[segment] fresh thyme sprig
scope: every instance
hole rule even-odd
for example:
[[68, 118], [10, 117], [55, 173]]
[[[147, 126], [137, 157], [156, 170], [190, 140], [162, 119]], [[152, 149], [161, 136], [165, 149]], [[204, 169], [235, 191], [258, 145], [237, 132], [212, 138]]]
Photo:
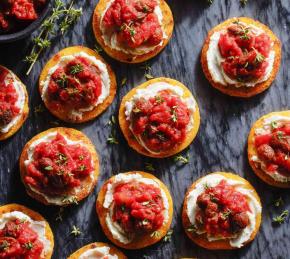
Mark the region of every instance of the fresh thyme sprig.
[[181, 162], [183, 164], [188, 164], [189, 162], [189, 154], [185, 155], [187, 156], [178, 155], [174, 156], [174, 162]]
[[280, 224], [280, 225], [285, 222], [286, 219], [289, 213], [289, 212], [288, 210], [284, 210], [281, 214], [273, 218], [273, 222], [276, 223]]
[[155, 169], [152, 163], [147, 163], [146, 161], [145, 166], [145, 168], [149, 171], [154, 172], [155, 170]]
[[[26, 75], [29, 75], [32, 69], [38, 58], [44, 49], [50, 47], [51, 43], [51, 35], [55, 36], [56, 32], [55, 25], [60, 24], [59, 28], [62, 34], [68, 30], [69, 26], [73, 24], [82, 14], [82, 8], [77, 9], [73, 8], [74, 0], [72, 0], [68, 8], [64, 4], [61, 0], [56, 0], [55, 5], [49, 18], [44, 21], [41, 27], [41, 30], [37, 37], [35, 37], [33, 41], [34, 45], [29, 55], [25, 57], [24, 61], [30, 64], [28, 69]], [[61, 18], [63, 20], [60, 22]]]

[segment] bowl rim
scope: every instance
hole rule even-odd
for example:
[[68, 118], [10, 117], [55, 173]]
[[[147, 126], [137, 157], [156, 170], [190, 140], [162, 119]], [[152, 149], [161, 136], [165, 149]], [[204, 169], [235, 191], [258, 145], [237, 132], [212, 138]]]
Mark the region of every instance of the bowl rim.
[[29, 25], [22, 30], [19, 31], [14, 33], [0, 35], [0, 43], [5, 43], [19, 40], [29, 36], [34, 31], [40, 26], [46, 17], [50, 9], [51, 3], [52, 2], [51, 0], [47, 0], [47, 4], [43, 11], [41, 13], [38, 18]]

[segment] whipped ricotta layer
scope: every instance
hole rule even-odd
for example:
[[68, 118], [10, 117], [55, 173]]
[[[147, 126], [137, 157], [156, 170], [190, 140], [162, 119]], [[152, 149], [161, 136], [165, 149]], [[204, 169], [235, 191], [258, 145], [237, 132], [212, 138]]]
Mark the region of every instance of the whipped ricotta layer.
[[163, 39], [158, 45], [154, 46], [149, 46], [145, 44], [140, 46], [136, 48], [131, 48], [120, 45], [117, 40], [117, 32], [109, 32], [105, 30], [105, 26], [103, 24], [103, 19], [107, 11], [111, 6], [114, 2], [116, 0], [110, 0], [107, 4], [106, 8], [103, 13], [100, 24], [100, 29], [102, 33], [102, 37], [104, 41], [105, 45], [115, 50], [123, 52], [123, 53], [132, 55], [136, 56], [141, 55], [148, 53], [152, 51], [158, 47], [163, 45], [164, 40], [168, 37], [165, 32], [162, 21], [163, 21], [163, 16], [162, 11], [160, 7], [160, 1], [158, 1], [158, 5], [155, 7], [154, 12], [156, 15], [158, 19], [158, 21], [161, 26], [163, 33]]
[[4, 134], [8, 132], [11, 128], [19, 122], [22, 116], [25, 103], [25, 92], [23, 88], [24, 87], [20, 81], [16, 78], [14, 74], [9, 71], [9, 72], [5, 79], [5, 83], [8, 84], [12, 82], [13, 86], [16, 91], [18, 95], [18, 98], [15, 104], [16, 107], [20, 109], [19, 114], [14, 117], [8, 124], [2, 127], [0, 125], [0, 133]]
[[141, 174], [137, 173], [131, 174], [122, 174], [122, 173], [115, 176], [113, 181], [107, 185], [107, 189], [103, 205], [104, 208], [109, 209], [109, 211], [106, 216], [106, 223], [108, 228], [115, 239], [124, 244], [128, 244], [133, 240], [134, 236], [129, 236], [122, 228], [118, 223], [113, 221], [112, 216], [113, 216], [114, 202], [113, 194], [116, 186], [122, 183], [129, 183], [133, 181], [155, 186], [160, 189], [164, 208], [163, 214], [164, 218], [163, 225], [167, 224], [169, 217], [169, 202], [166, 195], [164, 191], [160, 186], [158, 182], [153, 179], [145, 178]]
[[[198, 211], [200, 210], [197, 204], [197, 200], [198, 196], [204, 192], [207, 187], [214, 187], [218, 185], [221, 180], [226, 180], [227, 183], [235, 187], [236, 190], [243, 194], [248, 198], [248, 202], [251, 212], [247, 212], [249, 218], [250, 224], [238, 234], [233, 236], [229, 240], [231, 246], [239, 248], [243, 246], [244, 242], [246, 242], [251, 236], [255, 229], [256, 225], [256, 215], [260, 213], [262, 209], [260, 204], [254, 195], [254, 191], [248, 189], [244, 187], [244, 183], [240, 181], [229, 179], [222, 175], [218, 174], [211, 174], [201, 179], [196, 185], [194, 189], [188, 194], [187, 199], [187, 203], [186, 212], [190, 222], [192, 225], [196, 226], [195, 218]], [[224, 239], [215, 237], [207, 236], [208, 241], [211, 242], [217, 240]], [[198, 234], [204, 234], [205, 232], [198, 230], [195, 232]]]
[[[194, 126], [194, 113], [196, 110], [197, 105], [195, 100], [192, 96], [185, 98], [183, 97], [185, 93], [183, 89], [179, 86], [177, 85], [173, 85], [166, 82], [157, 82], [152, 84], [145, 88], [139, 89], [137, 89], [135, 94], [130, 100], [125, 103], [125, 110], [126, 120], [129, 121], [131, 120], [131, 114], [136, 100], [143, 98], [146, 100], [148, 100], [153, 97], [155, 97], [158, 93], [159, 92], [164, 90], [168, 90], [179, 97], [185, 103], [188, 108], [190, 112], [190, 120], [187, 126], [186, 130], [187, 132], [191, 131]], [[134, 134], [132, 129], [132, 125], [130, 122], [130, 129], [133, 134], [141, 146], [151, 153], [159, 154], [157, 153], [159, 152], [155, 152], [149, 149], [146, 145], [142, 140], [142, 139]]]
[[79, 259], [118, 259], [118, 257], [119, 256], [110, 254], [110, 247], [104, 246], [100, 247], [96, 247], [88, 250], [83, 253], [79, 256]]
[[[31, 186], [29, 186], [30, 189], [41, 196], [50, 204], [58, 205], [62, 206], [66, 204], [71, 203], [70, 200], [73, 200], [77, 194], [78, 195], [82, 190], [82, 188], [83, 187], [79, 186], [73, 189], [73, 193], [69, 195], [63, 196], [53, 196], [47, 195], [43, 193], [35, 188]], [[39, 144], [43, 142], [47, 142], [51, 141], [56, 137], [57, 133], [56, 130], [55, 132], [51, 132], [44, 136], [32, 142], [27, 151], [27, 156], [28, 156], [27, 160], [24, 161], [25, 166], [27, 167], [30, 163], [34, 161], [33, 155], [34, 153], [35, 147]], [[78, 144], [82, 146], [86, 147], [86, 144], [81, 141], [74, 141], [61, 134], [65, 139], [68, 145], [73, 145]], [[90, 189], [93, 184], [95, 176], [93, 172], [90, 172], [90, 178], [93, 180], [85, 187]], [[94, 168], [94, 162], [92, 158], [91, 162]]]
[[70, 111], [69, 117], [74, 120], [81, 119], [84, 113], [93, 110], [97, 106], [105, 101], [105, 99], [109, 96], [110, 92], [110, 88], [111, 82], [109, 73], [106, 64], [100, 60], [99, 60], [94, 56], [89, 55], [84, 52], [81, 52], [70, 55], [62, 56], [56, 65], [51, 68], [48, 72], [47, 77], [42, 81], [40, 83], [42, 87], [42, 91], [41, 96], [44, 102], [48, 101], [48, 93], [47, 89], [52, 75], [58, 68], [63, 67], [73, 60], [77, 57], [81, 57], [88, 60], [99, 69], [101, 78], [101, 83], [102, 87], [101, 94], [93, 105], [89, 105], [88, 107], [79, 109], [74, 109]]
[[[275, 123], [277, 128], [278, 127], [282, 126], [283, 121], [284, 122], [288, 122], [290, 121], [290, 117], [288, 116], [274, 115], [273, 116], [263, 119], [263, 122], [262, 127], [258, 128], [255, 129], [255, 135], [254, 137], [258, 135], [270, 134], [272, 131], [272, 124]], [[290, 176], [287, 176], [280, 174], [278, 170], [269, 172], [267, 169], [266, 163], [262, 160], [256, 155], [252, 155], [250, 159], [268, 175], [276, 181], [279, 182], [289, 182], [290, 180]]]
[[[232, 79], [226, 75], [223, 69], [221, 64], [225, 59], [221, 55], [218, 44], [221, 34], [226, 33], [226, 30], [222, 30], [213, 33], [210, 38], [209, 46], [208, 50], [206, 54], [208, 69], [214, 82], [221, 84], [225, 86], [232, 85], [238, 88], [241, 87], [253, 87], [258, 84], [268, 80], [272, 72], [275, 59], [275, 51], [271, 50], [268, 57], [264, 60], [268, 63], [264, 76], [256, 80], [251, 81], [247, 82], [241, 82], [237, 80]], [[247, 26], [251, 28], [251, 32], [257, 35], [264, 33], [264, 31], [259, 28], [255, 26], [246, 24]], [[273, 42], [272, 45], [273, 47]]]
[[51, 247], [51, 243], [46, 237], [46, 223], [43, 221], [35, 221], [32, 219], [27, 215], [22, 212], [18, 211], [11, 211], [13, 212], [8, 212], [1, 215], [0, 220], [0, 229], [3, 229], [6, 223], [12, 220], [13, 220], [17, 219], [29, 222], [29, 227], [33, 230], [38, 234], [38, 240], [42, 243], [44, 247], [41, 256], [41, 258], [45, 258], [46, 254], [47, 254]]

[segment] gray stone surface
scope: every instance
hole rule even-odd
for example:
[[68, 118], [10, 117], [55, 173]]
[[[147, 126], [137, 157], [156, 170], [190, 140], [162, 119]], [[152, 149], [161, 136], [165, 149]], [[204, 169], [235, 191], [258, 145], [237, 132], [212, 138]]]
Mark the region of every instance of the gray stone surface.
[[[250, 0], [245, 8], [240, 7], [238, 0], [216, 0], [209, 8], [203, 0], [169, 0], [175, 19], [175, 28], [172, 40], [164, 51], [148, 63], [152, 66], [152, 73], [155, 77], [162, 76], [171, 77], [181, 81], [190, 88], [197, 100], [200, 108], [202, 121], [198, 136], [189, 148], [190, 161], [188, 165], [181, 166], [175, 163], [172, 158], [155, 160], [141, 156], [129, 148], [118, 127], [117, 134], [120, 145], [108, 145], [106, 140], [112, 129], [107, 124], [111, 115], [116, 114], [122, 97], [133, 87], [144, 81], [144, 72], [139, 65], [131, 65], [121, 64], [103, 55], [112, 66], [120, 83], [123, 76], [128, 78], [127, 85], [119, 89], [114, 102], [105, 113], [92, 122], [77, 126], [59, 123], [63, 126], [70, 126], [81, 130], [90, 137], [99, 152], [101, 159], [101, 172], [97, 186], [92, 194], [78, 206], [65, 209], [62, 223], [55, 221], [57, 209], [52, 207], [45, 207], [27, 196], [19, 176], [18, 158], [25, 143], [37, 133], [55, 126], [56, 119], [46, 111], [37, 115], [33, 111], [41, 102], [37, 87], [37, 81], [42, 67], [53, 54], [65, 47], [80, 44], [93, 48], [95, 43], [91, 26], [91, 19], [96, 0], [78, 0], [78, 5], [83, 7], [84, 14], [79, 22], [63, 37], [57, 37], [49, 50], [44, 53], [34, 68], [30, 76], [25, 76], [26, 64], [22, 61], [29, 51], [31, 46], [28, 39], [9, 44], [0, 45], [0, 63], [11, 69], [26, 83], [29, 93], [31, 111], [28, 120], [17, 134], [8, 140], [0, 143], [0, 204], [15, 202], [26, 205], [40, 212], [49, 220], [55, 235], [55, 246], [54, 259], [66, 258], [73, 251], [88, 243], [95, 241], [107, 241], [100, 227], [95, 211], [95, 201], [97, 194], [105, 180], [116, 173], [131, 170], [145, 170], [145, 162], [152, 162], [156, 170], [156, 176], [166, 183], [171, 192], [174, 202], [174, 215], [172, 226], [174, 233], [171, 243], [161, 242], [149, 248], [137, 251], [125, 251], [129, 258], [167, 258], [196, 257], [205, 259], [214, 258], [290, 258], [290, 238], [289, 219], [282, 225], [277, 227], [272, 224], [272, 217], [280, 213], [283, 209], [290, 208], [288, 191], [271, 188], [259, 180], [253, 173], [248, 164], [246, 154], [246, 139], [252, 123], [262, 115], [272, 111], [290, 109], [290, 91], [288, 86], [290, 78], [290, 46], [289, 42], [290, 28], [290, 4], [288, 0]], [[201, 49], [208, 30], [212, 27], [226, 19], [234, 16], [249, 16], [269, 25], [281, 40], [283, 47], [282, 66], [275, 81], [270, 89], [264, 93], [247, 100], [228, 97], [211, 88], [203, 75], [199, 61]], [[218, 170], [235, 172], [249, 180], [257, 190], [263, 202], [263, 222], [257, 237], [251, 245], [235, 251], [208, 251], [195, 245], [186, 237], [181, 224], [181, 207], [186, 190], [197, 178]], [[84, 232], [80, 237], [74, 237], [69, 234], [73, 225], [77, 225]], [[274, 208], [273, 201], [281, 195], [286, 203], [280, 208]]]

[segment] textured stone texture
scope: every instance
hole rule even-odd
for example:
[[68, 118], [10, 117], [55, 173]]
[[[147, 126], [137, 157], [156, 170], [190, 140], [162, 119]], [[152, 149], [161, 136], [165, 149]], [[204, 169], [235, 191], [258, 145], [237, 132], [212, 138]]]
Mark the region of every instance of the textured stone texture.
[[[80, 44], [93, 48], [95, 43], [91, 26], [92, 13], [97, 0], [75, 1], [83, 8], [84, 14], [79, 22], [63, 37], [57, 37], [50, 49], [41, 56], [29, 77], [25, 76], [26, 64], [22, 61], [31, 47], [28, 39], [9, 44], [0, 45], [0, 63], [12, 69], [26, 84], [29, 92], [31, 112], [27, 121], [21, 130], [12, 138], [0, 144], [0, 204], [15, 202], [26, 205], [40, 212], [49, 220], [55, 235], [55, 250], [53, 259], [62, 259], [81, 246], [94, 241], [107, 241], [100, 227], [95, 211], [95, 198], [102, 184], [114, 173], [132, 170], [145, 170], [145, 162], [152, 162], [156, 170], [156, 174], [170, 189], [174, 202], [173, 237], [170, 243], [163, 242], [139, 251], [125, 251], [129, 258], [178, 258], [182, 257], [215, 258], [290, 258], [290, 239], [289, 218], [283, 225], [276, 227], [271, 222], [273, 217], [286, 208], [290, 209], [288, 190], [283, 191], [269, 187], [257, 179], [249, 167], [246, 156], [246, 139], [252, 123], [262, 115], [269, 112], [290, 108], [290, 91], [288, 85], [290, 78], [290, 47], [289, 43], [290, 27], [290, 3], [286, 0], [250, 0], [245, 8], [240, 7], [238, 0], [217, 0], [208, 8], [204, 0], [169, 0], [175, 19], [175, 29], [172, 40], [163, 53], [149, 62], [154, 76], [167, 76], [181, 81], [191, 89], [200, 106], [202, 123], [197, 137], [189, 149], [190, 163], [184, 166], [177, 165], [172, 158], [155, 160], [140, 156], [128, 147], [118, 127], [117, 134], [120, 145], [110, 145], [105, 142], [112, 128], [107, 125], [111, 115], [117, 114], [121, 98], [133, 87], [144, 81], [144, 72], [139, 65], [131, 65], [121, 64], [103, 55], [115, 70], [119, 83], [124, 76], [128, 78], [127, 85], [119, 88], [115, 101], [106, 112], [92, 122], [77, 126], [60, 123], [60, 125], [74, 127], [81, 130], [91, 138], [101, 156], [101, 174], [96, 188], [92, 194], [78, 206], [65, 209], [62, 223], [54, 220], [58, 209], [43, 206], [27, 196], [19, 178], [18, 158], [25, 143], [37, 133], [55, 126], [56, 119], [46, 111], [39, 114], [32, 112], [41, 102], [37, 87], [38, 76], [45, 62], [57, 51], [68, 46]], [[212, 27], [226, 19], [235, 16], [247, 16], [257, 19], [271, 27], [281, 40], [283, 47], [282, 67], [272, 87], [266, 92], [248, 100], [244, 100], [228, 97], [211, 88], [202, 73], [200, 63], [200, 51], [208, 30]], [[199, 177], [218, 170], [233, 171], [249, 180], [257, 190], [261, 197], [263, 205], [263, 221], [259, 234], [252, 244], [237, 251], [219, 252], [204, 250], [191, 243], [183, 231], [180, 218], [183, 199], [187, 188]], [[84, 232], [80, 237], [74, 237], [69, 234], [73, 225], [77, 225]], [[286, 203], [280, 208], [274, 208], [273, 201], [281, 195]]]

